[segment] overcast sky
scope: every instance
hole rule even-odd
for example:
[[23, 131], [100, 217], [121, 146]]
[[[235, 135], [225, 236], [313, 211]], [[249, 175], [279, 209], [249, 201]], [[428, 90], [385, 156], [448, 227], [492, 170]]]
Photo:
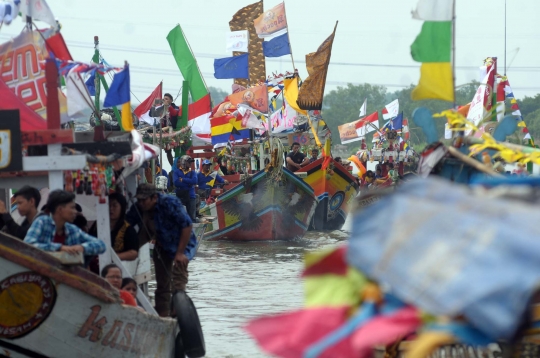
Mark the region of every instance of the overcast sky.
[[[122, 66], [125, 59], [131, 64], [131, 84], [134, 95], [133, 103], [144, 100], [160, 81], [164, 80], [164, 91], [177, 96], [183, 80], [166, 41], [167, 34], [176, 24], [180, 23], [195, 54], [207, 85], [221, 88], [229, 92], [233, 80], [218, 80], [213, 77], [213, 59], [230, 55], [225, 50], [225, 33], [229, 31], [228, 23], [236, 11], [253, 2], [248, 0], [162, 0], [158, 2], [135, 0], [94, 0], [90, 2], [71, 0], [48, 0], [49, 5], [63, 26], [62, 33], [75, 60], [89, 61], [93, 53], [93, 36], [98, 34], [103, 57], [111, 64]], [[335, 21], [339, 20], [327, 81], [326, 94], [339, 85], [367, 83], [384, 85], [391, 91], [416, 83], [419, 77], [419, 65], [411, 59], [409, 49], [420, 29], [422, 22], [411, 18], [410, 14], [417, 0], [337, 0], [331, 1], [309, 0], [289, 0], [286, 4], [287, 15], [293, 55], [302, 78], [306, 77], [305, 54], [315, 51], [320, 44], [332, 31]], [[456, 0], [457, 27], [456, 45], [457, 85], [479, 79], [477, 67], [482, 65], [484, 57], [499, 56], [499, 73], [504, 73], [504, 0]], [[540, 2], [536, 0], [507, 0], [507, 63], [512, 65], [507, 72], [516, 97], [531, 96], [540, 92]], [[267, 72], [292, 70], [290, 55], [266, 61]], [[21, 31], [23, 25], [20, 18], [9, 26], [3, 26], [0, 32], [0, 41], [4, 42]], [[267, 0], [264, 6], [266, 10], [278, 4], [279, 0]]]

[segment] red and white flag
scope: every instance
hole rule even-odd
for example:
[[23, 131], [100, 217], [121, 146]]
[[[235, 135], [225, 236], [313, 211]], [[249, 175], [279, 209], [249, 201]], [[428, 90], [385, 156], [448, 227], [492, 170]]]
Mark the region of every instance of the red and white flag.
[[154, 104], [154, 99], [162, 99], [162, 81], [154, 90], [134, 111], [134, 113], [140, 120], [152, 125], [154, 124], [154, 120], [149, 114], [150, 110]]
[[402, 136], [405, 141], [408, 141], [410, 136], [408, 123], [408, 119], [404, 118], [402, 122]]
[[399, 104], [398, 99], [396, 99], [389, 104], [385, 106], [385, 107], [382, 111], [382, 115], [384, 120], [390, 119], [396, 117], [399, 113]]
[[356, 123], [355, 126], [358, 137], [363, 137], [368, 133], [376, 130], [380, 127], [379, 126], [378, 112], [374, 112]]
[[206, 95], [197, 101], [193, 103], [188, 106], [188, 125], [192, 128], [192, 133], [197, 134], [207, 134], [211, 133], [210, 120], [211, 111], [212, 111], [211, 105], [210, 94], [206, 94]]

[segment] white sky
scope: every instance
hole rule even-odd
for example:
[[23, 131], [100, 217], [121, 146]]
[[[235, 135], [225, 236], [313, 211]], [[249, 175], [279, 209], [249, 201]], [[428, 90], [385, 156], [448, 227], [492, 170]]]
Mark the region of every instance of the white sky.
[[[74, 58], [81, 61], [89, 61], [93, 53], [93, 36], [98, 34], [103, 57], [111, 64], [122, 66], [125, 59], [131, 64], [131, 84], [134, 95], [140, 100], [144, 100], [160, 81], [164, 80], [164, 90], [176, 97], [183, 80], [166, 41], [167, 34], [176, 24], [180, 23], [196, 56], [207, 85], [221, 88], [229, 92], [233, 80], [218, 80], [213, 77], [213, 59], [231, 55], [225, 51], [225, 34], [228, 30], [228, 23], [237, 10], [253, 2], [249, 0], [162, 0], [158, 2], [135, 0], [95, 0], [88, 2], [73, 0], [48, 0], [49, 5], [63, 26], [62, 33]], [[297, 67], [302, 78], [307, 77], [304, 60], [305, 54], [315, 51], [320, 44], [332, 31], [335, 21], [339, 20], [327, 81], [326, 93], [349, 82], [356, 84], [361, 83], [382, 84], [392, 91], [418, 82], [420, 66], [411, 59], [409, 49], [420, 29], [422, 22], [411, 18], [410, 13], [417, 0], [337, 0], [331, 1], [309, 0], [288, 0], [286, 7], [291, 43]], [[504, 53], [504, 0], [456, 0], [457, 27], [456, 44], [457, 86], [479, 78], [477, 67], [481, 65], [484, 57], [499, 56], [499, 73], [503, 73]], [[507, 61], [511, 66], [507, 73], [516, 97], [531, 96], [540, 92], [540, 2], [536, 0], [507, 0]], [[277, 59], [267, 60], [267, 72], [293, 70], [289, 55]], [[8, 26], [4, 25], [0, 31], [0, 42], [4, 42], [21, 31], [23, 25], [20, 18]], [[280, 0], [267, 0], [265, 10], [277, 5]], [[132, 98], [132, 103], [138, 103], [137, 98]]]

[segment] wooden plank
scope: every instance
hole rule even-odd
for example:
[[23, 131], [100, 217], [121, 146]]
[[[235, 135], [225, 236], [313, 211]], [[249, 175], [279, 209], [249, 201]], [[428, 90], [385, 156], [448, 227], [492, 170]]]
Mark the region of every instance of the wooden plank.
[[112, 154], [119, 154], [123, 156], [130, 155], [132, 154], [131, 146], [130, 142], [122, 142], [95, 142], [73, 143], [65, 145], [63, 146], [65, 147], [93, 155], [102, 155], [106, 156]]
[[45, 156], [27, 157], [23, 157], [23, 171], [57, 171], [72, 170], [83, 169], [86, 164], [86, 155], [74, 155], [72, 156]]
[[74, 135], [73, 130], [49, 129], [50, 130], [45, 130], [25, 131], [21, 132], [21, 140], [23, 146], [30, 145], [43, 145], [47, 144], [70, 143], [74, 143]]

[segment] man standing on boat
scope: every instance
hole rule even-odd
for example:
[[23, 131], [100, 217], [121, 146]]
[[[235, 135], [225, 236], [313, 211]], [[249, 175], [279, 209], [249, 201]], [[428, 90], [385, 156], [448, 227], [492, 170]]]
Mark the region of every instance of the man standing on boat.
[[317, 148], [313, 148], [311, 151], [311, 157], [309, 158], [309, 162], [310, 164], [318, 159], [319, 151]]
[[209, 196], [214, 183], [224, 184], [228, 184], [229, 182], [216, 173], [214, 177], [210, 171], [211, 161], [207, 159], [204, 159], [201, 164], [201, 171], [197, 175], [198, 194], [197, 207], [197, 215], [199, 212], [201, 200], [206, 200]]
[[306, 165], [309, 164], [309, 160], [304, 153], [299, 152], [300, 146], [299, 142], [294, 142], [291, 147], [291, 152], [288, 153], [286, 159], [287, 167], [290, 171], [294, 172]]
[[171, 292], [185, 291], [188, 280], [188, 268], [190, 248], [197, 243], [192, 228], [192, 222], [190, 218], [179, 199], [173, 196], [159, 193], [154, 185], [145, 182], [137, 188], [136, 195], [137, 203], [131, 207], [126, 216], [126, 220], [131, 226], [139, 225], [139, 235], [146, 236], [146, 241], [155, 240], [153, 256], [157, 287], [155, 293], [156, 310], [160, 316], [165, 317], [170, 315], [171, 299]]
[[23, 240], [25, 237], [32, 223], [38, 212], [37, 209], [41, 199], [40, 191], [35, 188], [28, 186], [23, 186], [14, 194], [15, 202], [20, 215], [26, 218], [20, 225], [15, 222], [8, 211], [4, 202], [0, 200], [0, 228], [8, 234]]
[[175, 188], [176, 195], [184, 205], [192, 221], [196, 220], [195, 214], [196, 210], [196, 202], [195, 185], [197, 185], [197, 175], [191, 168], [191, 166], [194, 161], [190, 156], [185, 155], [175, 160], [176, 167], [173, 170], [173, 184]]

